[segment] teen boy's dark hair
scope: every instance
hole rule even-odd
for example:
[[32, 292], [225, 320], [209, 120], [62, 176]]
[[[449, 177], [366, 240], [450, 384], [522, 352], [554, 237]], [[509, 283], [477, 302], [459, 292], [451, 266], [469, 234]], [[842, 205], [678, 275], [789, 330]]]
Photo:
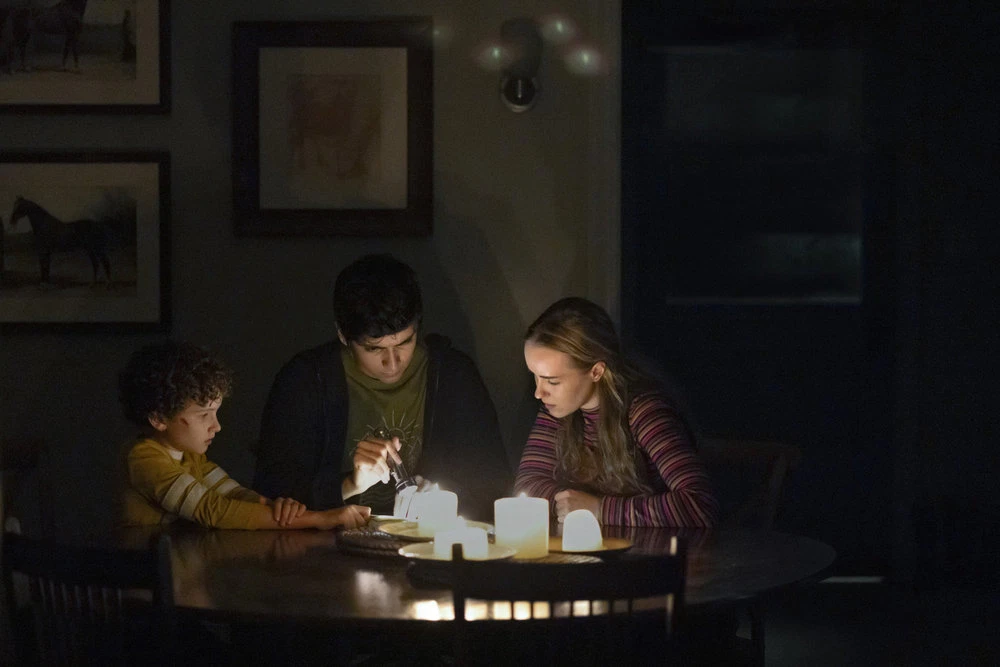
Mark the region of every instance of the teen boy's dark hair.
[[343, 269], [337, 277], [334, 289], [334, 302], [335, 318], [340, 331], [347, 340], [358, 342], [366, 338], [378, 338], [399, 332], [411, 325], [419, 326], [422, 315], [422, 303], [420, 290], [416, 275], [411, 267], [388, 254], [376, 254], [362, 257]]
[[119, 374], [119, 398], [126, 418], [143, 428], [149, 425], [148, 417], [154, 414], [169, 419], [182, 410], [188, 402], [203, 405], [228, 396], [232, 388], [233, 378], [231, 370], [205, 349], [188, 342], [169, 341], [145, 346], [132, 354], [126, 366]]

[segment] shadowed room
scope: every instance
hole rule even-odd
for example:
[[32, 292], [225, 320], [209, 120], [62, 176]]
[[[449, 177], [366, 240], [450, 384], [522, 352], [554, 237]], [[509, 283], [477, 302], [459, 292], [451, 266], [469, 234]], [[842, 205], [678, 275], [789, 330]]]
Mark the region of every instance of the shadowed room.
[[[140, 649], [85, 631], [101, 658], [131, 663], [191, 632], [187, 653], [158, 653], [158, 659], [367, 664], [579, 663], [690, 664], [997, 664], [1000, 647], [989, 628], [997, 610], [997, 342], [997, 87], [987, 60], [999, 50], [1000, 10], [987, 0], [758, 0], [368, 1], [0, 0], [0, 512], [6, 520], [5, 586], [23, 594], [34, 564], [77, 563], [89, 578], [112, 564], [133, 579], [102, 585], [148, 589], [138, 627], [157, 629]], [[186, 407], [210, 406], [206, 451], [168, 445], [175, 413], [148, 406], [130, 416], [123, 376], [141, 349], [186, 340], [220, 363], [218, 388]], [[141, 437], [202, 457], [255, 517], [238, 527], [193, 511], [202, 494], [171, 487], [146, 526], [123, 525], [136, 477], [133, 448]], [[374, 255], [418, 284], [415, 309], [387, 329], [353, 329], [344, 312], [367, 307], [364, 279], [346, 279], [357, 260]], [[611, 353], [584, 361], [542, 325], [557, 305], [610, 325]], [[423, 393], [375, 429], [359, 398], [416, 373]], [[4, 610], [2, 664], [45, 662], [42, 648], [20, 649], [24, 605]], [[294, 366], [318, 349], [335, 361], [337, 382]], [[339, 424], [314, 450], [295, 449], [312, 420]], [[676, 426], [645, 416], [647, 391], [661, 398]], [[623, 378], [625, 408], [608, 413], [610, 376]], [[281, 378], [297, 374], [303, 394], [281, 395]], [[659, 428], [684, 446], [664, 454]]]

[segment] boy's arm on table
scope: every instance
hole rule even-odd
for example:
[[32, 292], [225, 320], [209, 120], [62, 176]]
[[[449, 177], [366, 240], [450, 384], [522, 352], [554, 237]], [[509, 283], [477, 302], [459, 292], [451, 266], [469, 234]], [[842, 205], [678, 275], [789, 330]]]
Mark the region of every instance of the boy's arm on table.
[[130, 483], [137, 492], [162, 510], [207, 527], [248, 529], [313, 528], [332, 528], [340, 525], [355, 527], [365, 522], [370, 512], [368, 508], [349, 506], [320, 512], [304, 510], [297, 501], [281, 498], [273, 502], [257, 494], [256, 500], [245, 500], [227, 495], [239, 486], [219, 466], [212, 466], [201, 482], [153, 448], [138, 447], [129, 454], [128, 463]]

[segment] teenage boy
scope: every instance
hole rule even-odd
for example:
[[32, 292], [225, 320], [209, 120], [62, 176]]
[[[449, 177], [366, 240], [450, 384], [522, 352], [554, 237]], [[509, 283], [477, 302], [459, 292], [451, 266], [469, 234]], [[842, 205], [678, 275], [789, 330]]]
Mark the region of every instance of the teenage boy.
[[128, 482], [124, 495], [124, 525], [153, 525], [167, 523], [180, 518], [208, 527], [248, 529], [263, 529], [356, 527], [366, 522], [370, 512], [369, 508], [352, 505], [324, 511], [310, 511], [300, 502], [286, 498], [268, 499], [240, 485], [206, 457], [206, 451], [221, 428], [217, 412], [232, 387], [232, 372], [204, 349], [189, 343], [166, 342], [147, 346], [135, 352], [119, 377], [120, 398], [126, 417], [143, 431], [127, 455]]
[[287, 496], [318, 509], [342, 506], [347, 501], [370, 506], [375, 513], [392, 514], [395, 488], [390, 481], [389, 459], [402, 462], [408, 471], [458, 494], [460, 512], [465, 518], [493, 520], [493, 499], [509, 493], [510, 477], [493, 403], [471, 358], [451, 347], [449, 339], [432, 333], [421, 339], [422, 299], [414, 269], [389, 255], [366, 255], [342, 270], [336, 279], [333, 299], [338, 338], [297, 354], [282, 368], [273, 383], [262, 419], [254, 487], [266, 495]]

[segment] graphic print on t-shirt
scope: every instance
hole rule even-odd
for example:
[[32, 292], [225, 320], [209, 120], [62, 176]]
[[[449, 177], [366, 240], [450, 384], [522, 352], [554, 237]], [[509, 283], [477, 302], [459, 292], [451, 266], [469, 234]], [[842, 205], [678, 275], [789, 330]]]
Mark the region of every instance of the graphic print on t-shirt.
[[[422, 423], [416, 418], [408, 418], [405, 412], [398, 416], [393, 412], [388, 415], [382, 415], [380, 424], [365, 424], [365, 439], [371, 439], [379, 429], [384, 429], [388, 434], [389, 439], [395, 437], [399, 439], [401, 446], [399, 453], [407, 470], [412, 474], [415, 472], [422, 447]], [[394, 504], [395, 486], [391, 479], [389, 484], [379, 482], [360, 494], [359, 504], [371, 507], [374, 513], [389, 513]], [[354, 441], [355, 450], [359, 441]]]

